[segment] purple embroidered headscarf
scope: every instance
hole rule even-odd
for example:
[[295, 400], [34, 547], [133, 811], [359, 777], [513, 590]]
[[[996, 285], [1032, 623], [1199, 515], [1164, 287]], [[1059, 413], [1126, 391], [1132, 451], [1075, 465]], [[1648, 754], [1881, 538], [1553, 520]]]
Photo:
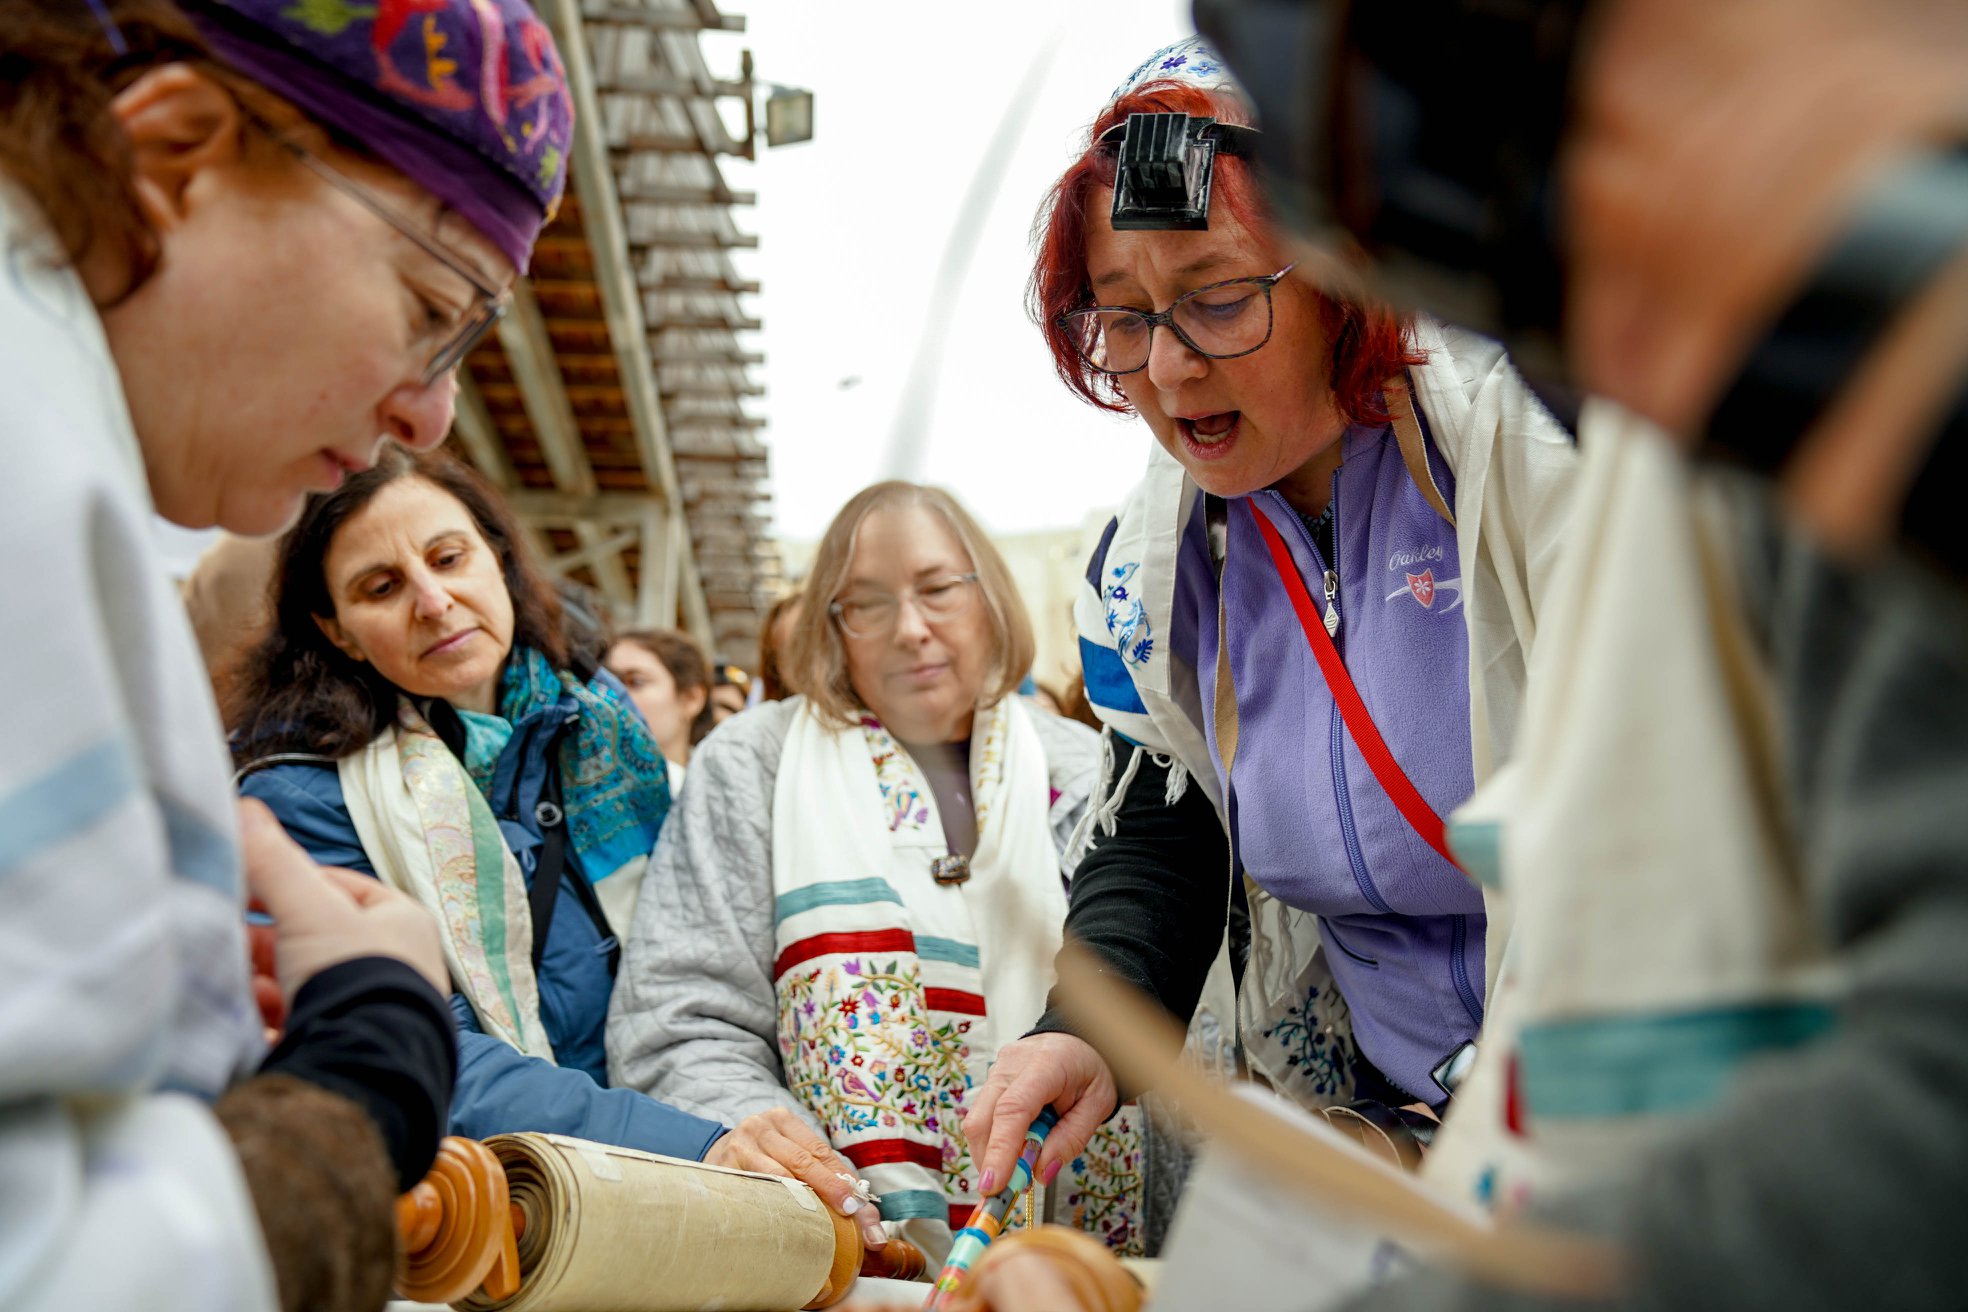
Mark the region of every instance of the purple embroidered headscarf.
[[557, 207], [564, 187], [573, 116], [564, 70], [550, 33], [523, 0], [180, 0], [217, 57], [396, 168], [471, 222], [524, 272], [534, 241]]

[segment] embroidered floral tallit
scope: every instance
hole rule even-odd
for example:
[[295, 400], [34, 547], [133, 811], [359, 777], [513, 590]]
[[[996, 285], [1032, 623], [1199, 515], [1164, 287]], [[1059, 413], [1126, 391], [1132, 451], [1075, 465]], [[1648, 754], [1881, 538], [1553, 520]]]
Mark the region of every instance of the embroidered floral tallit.
[[[1009, 698], [975, 717], [970, 777], [979, 838], [966, 884], [937, 885], [929, 862], [948, 851], [932, 792], [908, 752], [871, 716], [849, 730], [832, 729], [804, 710], [792, 725], [774, 792], [773, 862], [779, 1047], [788, 1085], [822, 1122], [834, 1144], [882, 1194], [882, 1214], [939, 1254], [977, 1198], [975, 1172], [960, 1127], [970, 1090], [982, 1080], [999, 1047], [1022, 1035], [1042, 1012], [1067, 904], [1048, 825], [1049, 789], [1045, 756], [1023, 705]], [[1123, 1252], [1138, 1252], [1142, 1157], [1134, 1107], [1111, 1120], [1053, 1185], [1053, 1218], [1087, 1229]]]

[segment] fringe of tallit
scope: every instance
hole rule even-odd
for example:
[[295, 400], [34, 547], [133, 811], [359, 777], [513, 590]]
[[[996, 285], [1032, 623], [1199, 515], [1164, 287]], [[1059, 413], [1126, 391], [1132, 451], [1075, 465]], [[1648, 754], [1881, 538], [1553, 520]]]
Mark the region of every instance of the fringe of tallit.
[[1097, 841], [1097, 832], [1112, 836], [1116, 831], [1119, 812], [1128, 789], [1138, 773], [1145, 750], [1137, 746], [1133, 748], [1126, 767], [1116, 779], [1117, 758], [1113, 728], [1104, 726], [1101, 733], [1101, 754], [1099, 771], [1084, 813], [1068, 840], [1065, 866], [1075, 870]]
[[1186, 793], [1190, 782], [1190, 775], [1183, 763], [1173, 755], [1152, 754], [1154, 762], [1167, 771], [1164, 799], [1165, 806], [1174, 807]]
[[1138, 774], [1144, 755], [1167, 772], [1163, 804], [1173, 807], [1185, 796], [1191, 781], [1189, 771], [1174, 755], [1151, 752], [1139, 746], [1134, 746], [1126, 766], [1116, 778], [1117, 755], [1112, 727], [1103, 727], [1101, 734], [1101, 755], [1099, 771], [1084, 813], [1069, 837], [1063, 864], [1067, 870], [1075, 869], [1094, 845], [1099, 834], [1112, 835], [1116, 832], [1119, 813], [1127, 792]]

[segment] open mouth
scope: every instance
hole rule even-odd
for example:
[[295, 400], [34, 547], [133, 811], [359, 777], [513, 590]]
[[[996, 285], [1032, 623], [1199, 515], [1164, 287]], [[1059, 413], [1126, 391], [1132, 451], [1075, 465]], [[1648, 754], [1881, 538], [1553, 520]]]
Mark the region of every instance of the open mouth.
[[1218, 459], [1228, 454], [1241, 427], [1241, 412], [1229, 411], [1198, 416], [1176, 418], [1175, 425], [1186, 450], [1196, 458], [1204, 460]]

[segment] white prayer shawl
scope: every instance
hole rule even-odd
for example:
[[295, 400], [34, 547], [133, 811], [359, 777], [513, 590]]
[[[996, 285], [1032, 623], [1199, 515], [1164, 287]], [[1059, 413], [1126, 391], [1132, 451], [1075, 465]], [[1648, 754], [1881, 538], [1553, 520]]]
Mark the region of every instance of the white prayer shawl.
[[[553, 1061], [553, 1050], [541, 1019], [537, 979], [531, 957], [534, 931], [525, 879], [488, 806], [461, 763], [405, 701], [396, 724], [337, 765], [346, 804], [360, 843], [382, 881], [414, 898], [431, 911], [444, 931], [443, 948], [454, 986], [471, 1005], [482, 1030], [530, 1056]], [[618, 879], [633, 894], [640, 876]]]
[[[1578, 464], [1572, 442], [1525, 385], [1497, 342], [1420, 316], [1411, 339], [1426, 361], [1409, 370], [1413, 399], [1455, 481], [1458, 569], [1464, 584], [1473, 775], [1479, 786], [1508, 758], [1525, 696], [1526, 661], [1537, 643], [1543, 609], [1562, 551]], [[1074, 614], [1081, 644], [1119, 653], [1143, 710], [1121, 711], [1092, 697], [1102, 721], [1145, 750], [1174, 758], [1171, 795], [1194, 782], [1223, 813], [1214, 761], [1203, 732], [1202, 690], [1213, 686], [1213, 674], [1179, 663], [1170, 644], [1178, 555], [1197, 490], [1177, 461], [1158, 446], [1119, 515], [1104, 557], [1111, 570], [1134, 567], [1125, 603], [1090, 587], [1078, 591]], [[1251, 954], [1236, 1007], [1244, 1056], [1252, 1073], [1310, 1107], [1350, 1098], [1350, 1076], [1326, 1037], [1351, 1034], [1348, 1012], [1320, 956], [1315, 916], [1287, 907], [1246, 880], [1252, 928]], [[1096, 789], [1071, 859], [1111, 828], [1123, 789], [1109, 769]], [[1510, 928], [1510, 905], [1486, 888], [1486, 970], [1490, 993]]]
[[52, 263], [53, 243], [20, 193], [0, 184], [0, 454], [8, 471], [0, 495], [0, 613], [8, 624], [0, 737], [0, 1043], [0, 1307], [272, 1308], [274, 1281], [237, 1157], [206, 1103], [260, 1059], [264, 1046], [248, 983], [235, 813], [224, 742], [198, 649], [176, 593], [161, 573], [142, 458], [99, 319], [78, 279]]
[[[803, 708], [789, 729], [772, 806], [778, 1032], [787, 1085], [815, 1113], [836, 1146], [883, 1194], [883, 1212], [936, 1254], [948, 1249], [950, 1212], [976, 1202], [974, 1170], [959, 1128], [968, 1089], [981, 1082], [1001, 1046], [1025, 1033], [1044, 1011], [1067, 905], [1049, 822], [1049, 769], [1027, 709], [1015, 696], [977, 713], [969, 764], [979, 840], [967, 882], [942, 886], [931, 877], [931, 861], [949, 852], [934, 796], [906, 751], [871, 718], [849, 729], [834, 729]], [[1140, 1171], [1130, 1108], [1089, 1148], [1075, 1221], [1097, 1232], [1132, 1234]]]
[[1583, 418], [1579, 513], [1541, 633], [1515, 758], [1451, 818], [1451, 841], [1472, 871], [1502, 883], [1516, 908], [1517, 929], [1488, 1018], [1479, 1060], [1425, 1168], [1454, 1191], [1515, 1209], [1537, 1196], [1630, 1163], [1677, 1115], [1706, 1106], [1741, 1062], [1760, 1052], [1808, 1041], [1830, 1023], [1825, 953], [1802, 896], [1802, 869], [1789, 843], [1775, 706], [1764, 665], [1743, 620], [1723, 506], [1661, 433], [1615, 407], [1595, 401]]

